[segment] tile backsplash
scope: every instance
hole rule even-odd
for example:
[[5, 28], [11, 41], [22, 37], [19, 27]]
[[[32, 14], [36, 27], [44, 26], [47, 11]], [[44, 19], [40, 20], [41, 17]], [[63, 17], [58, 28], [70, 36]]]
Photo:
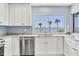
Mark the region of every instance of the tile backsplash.
[[30, 26], [8, 26], [7, 28], [7, 32], [10, 33], [21, 33], [28, 32], [32, 32], [32, 27]]
[[0, 26], [0, 33], [25, 33], [32, 32], [32, 27], [30, 26]]
[[7, 33], [7, 27], [5, 26], [0, 26], [0, 34], [3, 34]]

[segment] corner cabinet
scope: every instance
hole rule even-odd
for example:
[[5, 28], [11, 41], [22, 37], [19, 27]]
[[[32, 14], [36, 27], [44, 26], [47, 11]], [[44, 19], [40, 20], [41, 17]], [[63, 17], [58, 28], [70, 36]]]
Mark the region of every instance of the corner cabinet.
[[55, 56], [59, 55], [63, 55], [63, 37], [36, 37], [35, 40], [35, 54], [36, 56], [43, 55], [41, 56], [47, 55], [48, 56], [52, 56], [57, 55]]
[[11, 3], [13, 4], [8, 4], [9, 6], [9, 25], [12, 26], [32, 26], [32, 16], [31, 5], [28, 3], [14, 3], [16, 4]]
[[64, 55], [67, 56], [78, 56], [78, 50], [76, 48], [75, 41], [73, 39], [75, 38], [71, 36], [66, 36], [64, 40]]

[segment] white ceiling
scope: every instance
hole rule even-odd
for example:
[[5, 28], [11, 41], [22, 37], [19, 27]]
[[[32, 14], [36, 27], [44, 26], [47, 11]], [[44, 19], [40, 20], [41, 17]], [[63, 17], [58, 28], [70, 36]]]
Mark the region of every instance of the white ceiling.
[[71, 3], [33, 3], [30, 5], [35, 6], [71, 6], [73, 4]]

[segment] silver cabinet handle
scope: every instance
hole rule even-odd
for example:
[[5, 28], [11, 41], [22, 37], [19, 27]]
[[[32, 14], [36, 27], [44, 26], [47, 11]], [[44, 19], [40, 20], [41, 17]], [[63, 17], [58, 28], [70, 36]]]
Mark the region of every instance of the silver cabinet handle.
[[9, 41], [5, 41], [5, 43], [7, 42]]
[[16, 40], [18, 40], [17, 37]]
[[48, 42], [44, 42], [44, 44], [48, 44]]
[[21, 25], [24, 25], [24, 23], [21, 23]]
[[74, 47], [73, 50], [77, 51]]
[[2, 22], [0, 22], [0, 23], [4, 23]]

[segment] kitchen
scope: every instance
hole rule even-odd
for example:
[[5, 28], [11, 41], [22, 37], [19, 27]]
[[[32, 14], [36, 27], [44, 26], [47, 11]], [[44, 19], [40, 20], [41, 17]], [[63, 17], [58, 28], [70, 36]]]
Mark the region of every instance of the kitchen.
[[68, 4], [53, 4], [55, 3], [50, 4], [46, 4], [38, 3], [40, 4], [32, 3], [34, 4], [28, 3], [0, 3], [0, 56], [79, 56], [79, 39], [78, 35], [79, 37], [78, 31], [79, 33], [78, 28], [79, 24], [78, 19], [79, 21], [78, 17], [79, 13], [78, 14], [79, 10], [79, 5], [78, 3]]

